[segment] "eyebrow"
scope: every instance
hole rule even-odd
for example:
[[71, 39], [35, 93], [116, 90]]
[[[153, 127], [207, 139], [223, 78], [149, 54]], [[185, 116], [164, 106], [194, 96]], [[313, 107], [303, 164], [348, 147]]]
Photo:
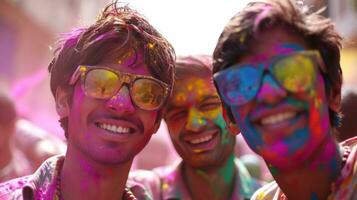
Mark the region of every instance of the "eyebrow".
[[208, 96], [204, 96], [201, 101], [206, 101], [212, 99], [216, 99], [220, 100], [219, 96], [217, 95], [206, 95]]
[[[208, 95], [204, 96], [201, 100], [201, 102], [203, 102], [211, 99], [216, 100], [216, 99], [220, 101], [220, 99], [218, 95]], [[172, 104], [167, 107], [168, 112], [170, 110], [179, 109], [182, 107], [180, 106], [172, 105]]]

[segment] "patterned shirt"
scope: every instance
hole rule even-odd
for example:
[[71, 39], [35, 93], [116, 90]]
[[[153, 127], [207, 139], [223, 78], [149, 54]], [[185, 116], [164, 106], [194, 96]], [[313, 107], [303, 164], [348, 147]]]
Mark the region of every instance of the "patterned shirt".
[[[332, 191], [327, 200], [357, 200], [357, 137], [353, 137], [339, 144], [342, 148], [347, 147], [350, 151], [345, 164], [342, 169], [340, 177], [337, 180], [332, 186]], [[251, 200], [278, 200], [283, 193], [276, 182], [274, 181], [264, 186], [255, 192]]]
[[[151, 195], [152, 199], [159, 200], [190, 200], [192, 199], [186, 186], [183, 177], [183, 163], [184, 162], [180, 161], [170, 166], [165, 166], [157, 168], [152, 171], [140, 170], [134, 171], [129, 174], [129, 180], [133, 180], [142, 184], [146, 187], [146, 189]], [[232, 194], [231, 200], [237, 200], [250, 199], [251, 195], [262, 185], [257, 181], [251, 177], [249, 173], [243, 164], [237, 159], [235, 159], [235, 168], [237, 176], [234, 182], [235, 183], [234, 190]]]
[[[0, 184], [0, 200], [52, 200], [57, 199], [56, 190], [57, 181], [59, 177], [59, 173], [61, 169], [64, 159], [64, 155], [58, 155], [50, 158], [44, 162], [34, 174], [28, 176], [22, 177], [5, 182]], [[150, 200], [149, 196], [141, 185], [132, 181], [127, 181], [126, 185], [135, 196], [138, 200]]]

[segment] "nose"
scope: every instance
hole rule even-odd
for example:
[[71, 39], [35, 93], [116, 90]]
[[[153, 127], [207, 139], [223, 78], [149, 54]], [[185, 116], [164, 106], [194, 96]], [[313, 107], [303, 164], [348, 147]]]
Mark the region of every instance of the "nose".
[[263, 80], [262, 85], [258, 92], [257, 97], [257, 101], [263, 103], [271, 104], [275, 104], [281, 101], [287, 94], [286, 90], [279, 85], [273, 78], [270, 74], [267, 74], [263, 75]]
[[188, 118], [185, 127], [186, 130], [193, 132], [197, 132], [201, 130], [207, 123], [206, 119], [204, 118], [204, 114], [197, 110], [198, 109], [193, 108], [191, 109], [190, 109], [188, 113]]
[[132, 101], [130, 96], [128, 87], [124, 85], [118, 92], [118, 93], [106, 101], [106, 106], [107, 108], [116, 112], [126, 113], [130, 113], [135, 112], [135, 108]]

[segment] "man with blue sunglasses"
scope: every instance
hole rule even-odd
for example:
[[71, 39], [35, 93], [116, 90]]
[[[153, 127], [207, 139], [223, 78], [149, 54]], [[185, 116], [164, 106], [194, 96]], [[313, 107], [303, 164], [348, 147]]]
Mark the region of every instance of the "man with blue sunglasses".
[[264, 158], [275, 180], [257, 191], [251, 199], [357, 199], [357, 138], [352, 138], [340, 144], [335, 140], [336, 128], [340, 122], [341, 116], [339, 112], [340, 106], [342, 78], [342, 72], [339, 61], [340, 57], [341, 38], [335, 30], [332, 22], [316, 13], [308, 13], [307, 9], [297, 2], [291, 1], [268, 0], [251, 3], [229, 21], [219, 39], [214, 52], [214, 79], [221, 98], [227, 112], [226, 120], [239, 126], [246, 141], [252, 150]]

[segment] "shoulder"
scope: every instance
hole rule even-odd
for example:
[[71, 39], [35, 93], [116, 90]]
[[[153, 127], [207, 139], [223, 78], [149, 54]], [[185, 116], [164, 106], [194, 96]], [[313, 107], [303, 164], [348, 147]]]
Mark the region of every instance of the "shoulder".
[[270, 200], [277, 199], [277, 197], [279, 194], [280, 190], [276, 182], [274, 181], [272, 182], [267, 184], [262, 187], [255, 192], [252, 197], [251, 200]]
[[243, 188], [246, 187], [246, 189], [251, 191], [251, 193], [252, 193], [263, 185], [263, 181], [258, 180], [252, 177], [247, 168], [243, 163], [242, 161], [241, 161], [237, 158], [235, 158], [234, 163], [235, 161], [236, 168], [238, 172], [241, 184], [242, 184]]
[[142, 183], [149, 184], [149, 185], [156, 184], [160, 182], [160, 179], [158, 175], [152, 171], [146, 170], [136, 170], [134, 171], [130, 171], [128, 179], [130, 181], [138, 183]]
[[353, 148], [353, 147], [356, 148], [357, 146], [357, 136], [350, 138], [340, 143], [341, 146], [349, 146]]
[[357, 137], [353, 137], [339, 144], [341, 145], [344, 152], [343, 153], [346, 160], [346, 162], [343, 168], [342, 169], [340, 177], [334, 185], [332, 185], [332, 191], [333, 191], [330, 196], [329, 199], [357, 199], [357, 190], [356, 192], [357, 185]]
[[[151, 171], [145, 170], [136, 170], [130, 172], [128, 178], [127, 182], [127, 186], [131, 189], [136, 197], [139, 195], [141, 196], [143, 195], [148, 197], [146, 198], [139, 198], [142, 199], [159, 199], [160, 193], [160, 179], [158, 175]], [[142, 191], [137, 192], [140, 187]], [[135, 187], [137, 189], [132, 189]]]
[[236, 166], [237, 172], [238, 170], [238, 176], [236, 182], [240, 181], [239, 182], [239, 188], [240, 186], [239, 193], [240, 193], [245, 197], [250, 198], [256, 190], [262, 186], [262, 181], [260, 181], [252, 177], [247, 169], [243, 163], [237, 158], [235, 158], [234, 162]]
[[178, 177], [171, 175], [178, 174], [180, 163], [176, 163], [168, 166], [164, 166], [156, 168], [151, 171], [145, 170], [138, 170], [132, 171], [129, 173], [128, 182], [139, 184], [146, 190], [153, 200], [154, 199], [161, 199], [162, 195], [162, 191], [169, 181], [169, 185], [174, 184], [175, 184], [177, 180], [175, 179]]

